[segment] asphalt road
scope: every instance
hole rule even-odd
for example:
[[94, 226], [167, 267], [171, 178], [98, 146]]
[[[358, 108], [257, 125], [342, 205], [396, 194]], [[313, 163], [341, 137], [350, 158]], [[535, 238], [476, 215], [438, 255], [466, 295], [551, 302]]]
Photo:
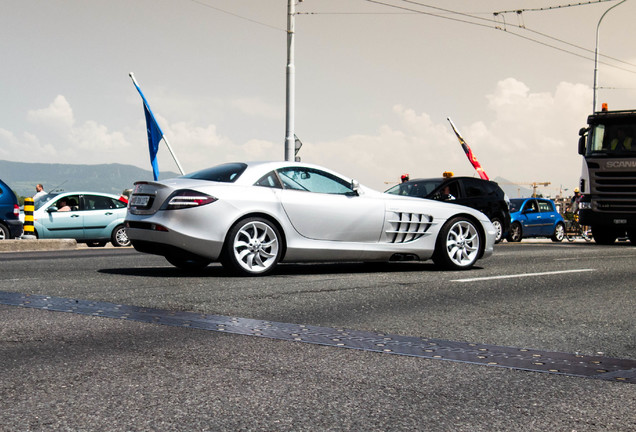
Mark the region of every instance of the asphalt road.
[[[395, 355], [60, 312], [0, 305], [0, 431], [36, 430], [422, 430], [477, 431], [483, 430], [636, 431], [636, 384], [625, 383]], [[480, 268], [465, 272], [443, 272], [428, 263], [284, 265], [273, 275], [263, 278], [231, 278], [216, 264], [197, 274], [182, 273], [159, 257], [138, 254], [132, 249], [81, 249], [76, 251], [0, 253], [0, 291], [36, 294], [162, 309], [367, 331], [636, 360], [636, 290], [633, 277], [636, 249], [628, 243], [609, 247], [580, 243], [523, 242], [497, 244], [494, 256], [480, 262]]]

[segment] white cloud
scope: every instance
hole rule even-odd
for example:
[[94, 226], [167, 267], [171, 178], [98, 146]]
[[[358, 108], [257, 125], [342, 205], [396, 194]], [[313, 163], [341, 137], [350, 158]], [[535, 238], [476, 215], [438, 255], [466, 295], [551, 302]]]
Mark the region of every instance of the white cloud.
[[[555, 189], [561, 184], [571, 189], [578, 183], [580, 158], [576, 152], [579, 128], [584, 125], [591, 103], [591, 89], [586, 85], [562, 82], [552, 91], [534, 92], [525, 84], [512, 77], [497, 83], [491, 94], [484, 96], [484, 118], [471, 124], [463, 124], [460, 119], [453, 119], [490, 178], [501, 176], [513, 182], [550, 181]], [[320, 164], [353, 177], [376, 189], [384, 190], [403, 173], [409, 173], [412, 178], [438, 176], [444, 171], [453, 171], [458, 175], [476, 175], [447, 122], [436, 123], [428, 113], [419, 113], [409, 107], [394, 105], [392, 119], [370, 133], [355, 134], [332, 141], [306, 141], [299, 154], [304, 161]], [[68, 101], [61, 94], [46, 108], [29, 111], [27, 115], [35, 130], [18, 135], [6, 129], [0, 129], [0, 158], [24, 160], [23, 154], [28, 154], [31, 161], [97, 164], [118, 162], [131, 164], [149, 169], [146, 132], [143, 120], [122, 131], [112, 131], [107, 126], [94, 121], [78, 124]], [[159, 116], [159, 121], [184, 169], [190, 171], [232, 160], [268, 160], [281, 158], [282, 144], [253, 137], [240, 144], [219, 132], [216, 125], [184, 121], [169, 122]], [[159, 155], [160, 170], [177, 171], [176, 165], [162, 143]]]
[[[580, 158], [577, 153], [578, 128], [585, 125], [591, 98], [591, 89], [584, 85], [561, 82], [553, 92], [532, 92], [523, 82], [510, 78], [499, 82], [492, 93], [486, 96], [489, 120], [484, 119], [467, 126], [454, 119], [460, 131], [484, 169], [491, 178], [501, 176], [513, 182], [551, 181], [553, 189], [545, 192], [554, 194], [560, 185], [572, 189], [578, 182], [580, 171]], [[458, 175], [476, 175], [447, 122], [434, 124], [430, 115], [397, 105], [394, 109], [395, 125], [384, 124], [374, 135], [355, 135], [333, 142], [306, 143], [301, 152], [304, 160], [320, 163], [357, 178], [362, 182], [376, 189], [387, 188], [386, 182], [396, 182], [402, 173], [409, 173], [411, 178], [440, 176], [446, 170], [454, 171]]]
[[73, 112], [70, 105], [64, 96], [58, 95], [54, 100], [47, 108], [34, 110], [29, 111], [27, 116], [30, 121], [34, 123], [58, 130], [68, 129], [72, 127], [74, 123], [74, 119]]

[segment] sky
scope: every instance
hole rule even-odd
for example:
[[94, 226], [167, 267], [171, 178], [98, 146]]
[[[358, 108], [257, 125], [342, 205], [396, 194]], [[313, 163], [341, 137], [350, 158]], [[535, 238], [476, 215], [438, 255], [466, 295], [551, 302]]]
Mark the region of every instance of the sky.
[[[412, 177], [438, 177], [445, 171], [476, 177], [446, 118], [451, 117], [490, 178], [501, 177], [512, 183], [551, 182], [539, 191], [547, 195], [570, 194], [578, 183], [582, 159], [577, 153], [578, 132], [592, 111], [596, 27], [603, 13], [620, 1], [584, 2], [580, 6], [559, 7], [573, 2], [550, 0], [304, 0], [295, 7], [295, 132], [304, 145], [299, 152], [302, 161], [326, 166], [377, 190], [385, 190], [407, 172]], [[126, 163], [150, 170], [145, 121], [141, 99], [128, 75], [133, 72], [175, 154], [186, 173], [228, 161], [284, 160], [286, 95], [287, 0], [0, 0], [0, 160], [81, 164]], [[598, 104], [606, 101], [611, 109], [636, 109], [636, 27], [631, 24], [636, 14], [636, 0], [628, 0], [608, 12], [599, 27]], [[158, 156], [160, 171], [179, 171], [163, 142]]]

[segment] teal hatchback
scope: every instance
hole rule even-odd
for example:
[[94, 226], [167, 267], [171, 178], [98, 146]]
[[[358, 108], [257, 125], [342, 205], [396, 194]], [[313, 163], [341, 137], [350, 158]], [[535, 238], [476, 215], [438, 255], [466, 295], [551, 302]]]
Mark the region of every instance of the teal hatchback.
[[127, 210], [127, 203], [124, 198], [109, 194], [90, 192], [63, 192], [61, 193], [49, 193], [35, 200], [34, 223], [35, 234], [39, 239], [68, 238], [74, 239], [81, 243], [85, 243], [89, 246], [104, 246], [110, 241], [115, 247], [130, 246], [130, 241], [126, 233], [124, 222]]

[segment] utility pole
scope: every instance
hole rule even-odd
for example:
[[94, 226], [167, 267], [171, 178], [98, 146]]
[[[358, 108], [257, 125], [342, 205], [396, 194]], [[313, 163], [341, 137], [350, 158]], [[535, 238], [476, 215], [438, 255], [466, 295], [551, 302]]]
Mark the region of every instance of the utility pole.
[[294, 161], [295, 157], [295, 120], [294, 116], [295, 108], [295, 75], [294, 52], [295, 15], [295, 4], [297, 0], [288, 0], [287, 35], [287, 55], [286, 78], [286, 124], [285, 147], [285, 161]]
[[594, 59], [594, 74], [593, 97], [593, 109], [592, 113], [596, 112], [597, 91], [598, 85], [598, 61], [599, 39], [599, 31], [601, 22], [608, 12], [626, 1], [627, 0], [622, 0], [622, 1], [614, 5], [605, 11], [599, 20], [597, 25], [596, 34], [595, 54]]

